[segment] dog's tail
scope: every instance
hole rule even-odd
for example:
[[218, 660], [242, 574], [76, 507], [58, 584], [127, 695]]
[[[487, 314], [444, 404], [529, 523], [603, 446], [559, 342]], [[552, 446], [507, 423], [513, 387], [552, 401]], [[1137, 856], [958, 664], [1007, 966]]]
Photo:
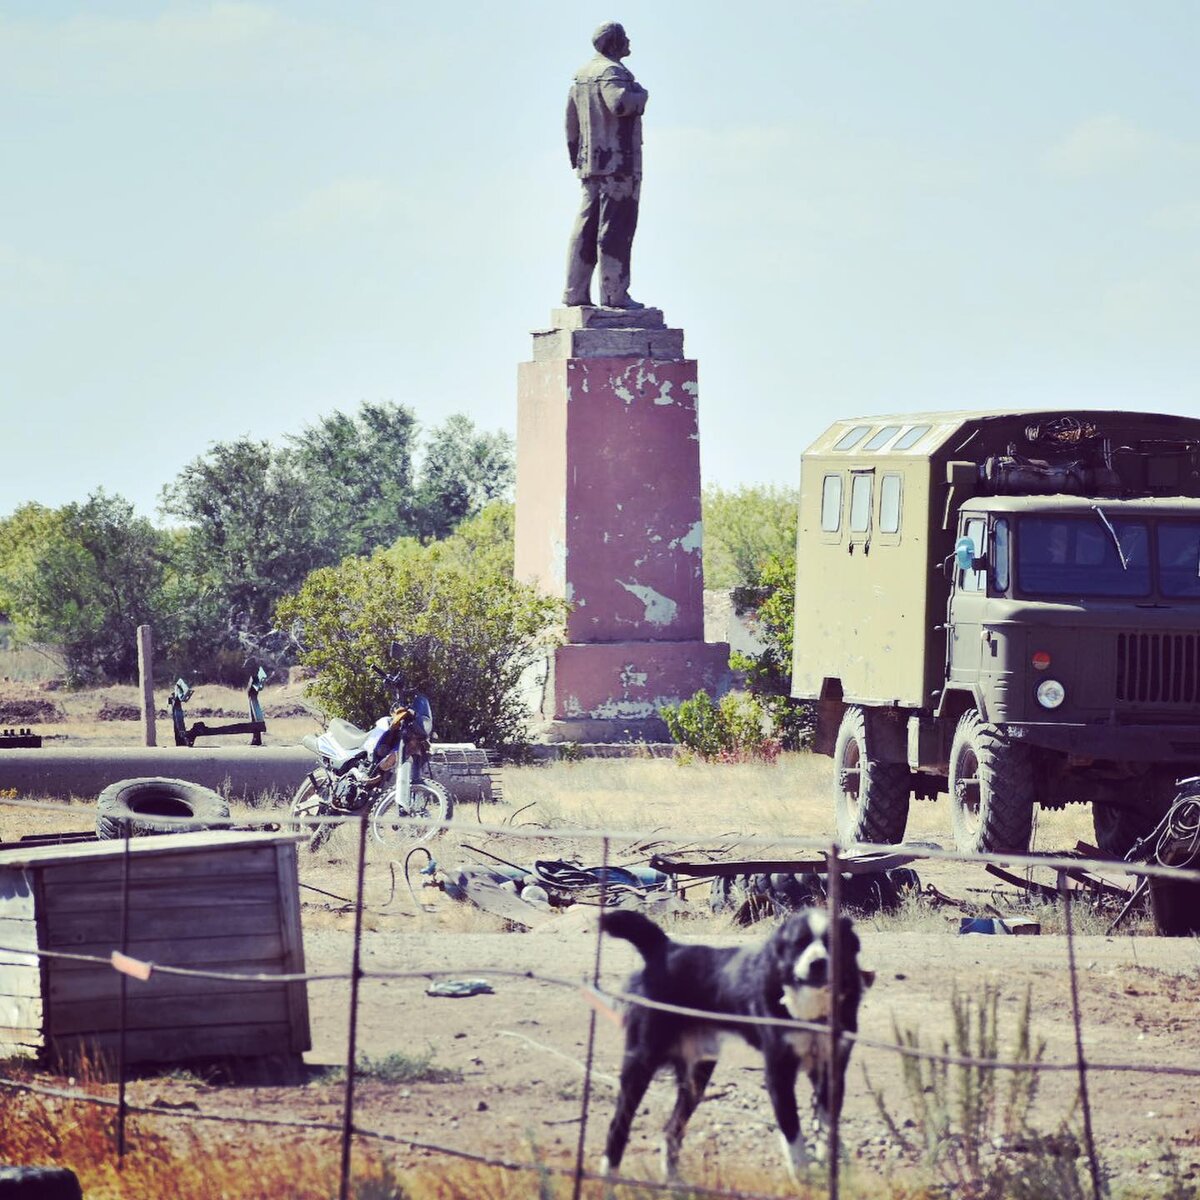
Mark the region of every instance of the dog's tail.
[[640, 912], [618, 909], [604, 912], [601, 921], [601, 928], [609, 934], [631, 942], [648, 964], [656, 962], [662, 958], [670, 941], [668, 935], [656, 924]]

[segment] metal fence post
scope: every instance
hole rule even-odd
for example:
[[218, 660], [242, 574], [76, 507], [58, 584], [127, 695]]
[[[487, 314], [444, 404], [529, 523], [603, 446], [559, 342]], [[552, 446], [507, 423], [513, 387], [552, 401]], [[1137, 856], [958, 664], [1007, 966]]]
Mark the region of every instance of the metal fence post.
[[1068, 956], [1069, 976], [1081, 1105], [1083, 1117], [1085, 1146], [1090, 1170], [1094, 1200], [1101, 1200], [1103, 1193], [1102, 1178], [1094, 1140], [1087, 1074], [1087, 1064], [1084, 1052], [1080, 1004], [1074, 942], [1072, 903], [1066, 872], [1060, 869], [1057, 873], [1058, 890], [1063, 904]]
[[828, 1131], [828, 1200], [838, 1200], [840, 1179], [840, 1112], [842, 1099], [841, 1074], [837, 1066], [841, 1050], [840, 988], [843, 966], [838, 926], [841, 915], [841, 870], [838, 844], [834, 841], [828, 848], [826, 882], [828, 919], [830, 927], [829, 938], [830, 1001], [828, 1023], [828, 1067], [826, 1075], [826, 1096], [830, 1118]]
[[[589, 1025], [581, 1108], [580, 1126], [572, 1191], [572, 1200], [579, 1200], [584, 1170], [585, 1142], [590, 1108], [591, 1086], [597, 1013], [594, 1007], [589, 1007]], [[607, 899], [607, 870], [609, 859], [609, 838], [605, 835], [602, 845], [602, 865], [599, 912], [597, 920], [597, 931], [592, 980], [593, 986], [599, 987], [601, 955], [603, 936], [601, 925]]]
[[364, 809], [359, 822], [359, 849], [353, 950], [350, 986], [350, 1004], [345, 1092], [341, 1141], [341, 1170], [339, 1192], [339, 1200], [349, 1200], [354, 1119], [355, 1077], [357, 1052], [357, 1029], [359, 998], [359, 984], [361, 976], [361, 949], [367, 849], [368, 814]]
[[[118, 1170], [122, 1169], [126, 1150], [126, 1120], [127, 1116], [126, 1059], [127, 991], [128, 975], [122, 970], [119, 975], [118, 1094], [117, 1125], [116, 1133]], [[130, 869], [130, 824], [127, 820], [123, 826], [121, 933], [120, 946], [122, 955], [128, 954], [129, 928]]]

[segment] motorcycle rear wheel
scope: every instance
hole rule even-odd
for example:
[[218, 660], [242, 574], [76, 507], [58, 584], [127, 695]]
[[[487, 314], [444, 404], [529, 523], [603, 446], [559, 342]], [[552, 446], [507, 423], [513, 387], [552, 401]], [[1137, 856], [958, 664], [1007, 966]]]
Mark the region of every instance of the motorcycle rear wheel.
[[395, 791], [391, 791], [374, 805], [369, 816], [372, 838], [378, 844], [390, 847], [419, 845], [430, 841], [443, 831], [442, 825], [451, 819], [453, 811], [453, 799], [442, 785], [432, 780], [426, 780], [411, 786], [411, 811], [404, 813], [397, 803]]
[[318, 770], [310, 774], [299, 787], [290, 804], [288, 821], [283, 824], [286, 831], [308, 835], [307, 846], [310, 851], [316, 851], [329, 838], [336, 827], [334, 823], [317, 823], [314, 819], [331, 813], [323, 790], [328, 787], [328, 777], [324, 771]]

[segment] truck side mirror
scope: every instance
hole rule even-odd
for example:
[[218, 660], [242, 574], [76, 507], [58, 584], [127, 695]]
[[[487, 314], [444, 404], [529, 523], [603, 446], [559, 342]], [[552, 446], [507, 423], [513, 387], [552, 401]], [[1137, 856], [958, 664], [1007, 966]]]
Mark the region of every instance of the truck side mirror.
[[958, 570], [969, 571], [976, 569], [976, 547], [972, 538], [965, 536], [959, 538], [955, 545], [954, 557]]

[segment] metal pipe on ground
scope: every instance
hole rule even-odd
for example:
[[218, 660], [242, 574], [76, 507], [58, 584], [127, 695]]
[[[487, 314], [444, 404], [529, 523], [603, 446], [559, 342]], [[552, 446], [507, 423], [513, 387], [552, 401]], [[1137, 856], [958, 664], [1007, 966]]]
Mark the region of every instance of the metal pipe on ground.
[[[312, 754], [301, 746], [105, 747], [6, 749], [0, 753], [0, 791], [12, 789], [20, 796], [63, 799], [71, 797], [95, 798], [107, 785], [127, 778], [162, 777], [182, 779], [223, 793], [235, 801], [272, 791], [289, 798], [316, 763]], [[500, 788], [497, 770], [489, 765], [484, 750], [449, 745], [435, 746], [431, 763], [431, 776], [450, 790], [458, 803], [500, 799]]]

